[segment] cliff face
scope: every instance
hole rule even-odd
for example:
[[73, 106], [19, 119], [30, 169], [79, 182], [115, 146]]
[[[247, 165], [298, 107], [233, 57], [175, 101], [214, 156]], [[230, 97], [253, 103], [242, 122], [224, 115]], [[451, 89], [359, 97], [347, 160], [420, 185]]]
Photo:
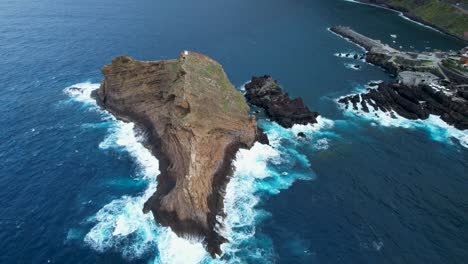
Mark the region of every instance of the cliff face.
[[121, 119], [134, 122], [145, 130], [148, 135], [149, 146], [160, 162], [161, 173], [158, 177], [158, 187], [156, 192], [145, 204], [144, 209], [145, 213], [151, 211], [159, 224], [171, 227], [173, 231], [182, 236], [203, 238], [208, 251], [214, 256], [221, 253], [219, 245], [226, 240], [215, 231], [216, 215], [222, 210], [224, 189], [231, 171], [231, 161], [239, 148], [248, 148], [252, 146], [257, 136], [257, 125], [254, 117], [249, 115], [249, 108], [243, 96], [230, 83], [220, 64], [203, 55], [191, 52], [185, 52], [174, 60], [145, 62], [134, 60], [125, 56], [116, 57], [110, 65], [105, 66], [102, 71], [105, 77], [96, 95], [100, 104]]

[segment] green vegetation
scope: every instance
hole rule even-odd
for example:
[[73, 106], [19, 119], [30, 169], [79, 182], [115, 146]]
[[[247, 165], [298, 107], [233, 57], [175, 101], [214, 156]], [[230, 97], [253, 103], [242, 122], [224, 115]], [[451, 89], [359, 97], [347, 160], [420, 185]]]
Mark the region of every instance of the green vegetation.
[[174, 78], [178, 75], [177, 74], [180, 70], [180, 63], [176, 60], [170, 60], [172, 61], [167, 61], [168, 66], [169, 64], [169, 69], [172, 76], [173, 74], [173, 78]]
[[203, 77], [207, 79], [212, 81], [215, 85], [219, 87], [222, 98], [222, 110], [225, 112], [231, 111], [236, 112], [240, 111], [243, 112], [248, 111], [248, 106], [243, 95], [238, 91], [235, 88], [230, 82], [221, 65], [207, 58], [203, 58], [196, 54], [192, 54], [188, 56], [187, 55], [188, 65], [186, 63], [186, 67], [191, 67]]
[[434, 66], [434, 63], [431, 61], [422, 61], [422, 66], [430, 67]]
[[[428, 23], [436, 26], [444, 30], [449, 33], [464, 39], [468, 40], [463, 34], [468, 31], [468, 13], [464, 8], [468, 7], [468, 0], [460, 1], [451, 1], [429, 0], [389, 0], [387, 1], [378, 1], [376, 2], [384, 3], [392, 7], [405, 10], [410, 14]], [[460, 2], [461, 6], [455, 4]]]
[[459, 62], [449, 58], [443, 61], [442, 60], [442, 65], [445, 66], [445, 67], [461, 73], [463, 72], [467, 72], [467, 69], [462, 66]]
[[[228, 79], [221, 66], [214, 63], [210, 63], [205, 69], [205, 76], [212, 79], [216, 80], [225, 96], [223, 103], [223, 110], [226, 112], [230, 110], [230, 104], [236, 104], [239, 109], [245, 109], [246, 103], [244, 97], [238, 92], [235, 89]], [[229, 91], [235, 91], [234, 93], [230, 93]]]

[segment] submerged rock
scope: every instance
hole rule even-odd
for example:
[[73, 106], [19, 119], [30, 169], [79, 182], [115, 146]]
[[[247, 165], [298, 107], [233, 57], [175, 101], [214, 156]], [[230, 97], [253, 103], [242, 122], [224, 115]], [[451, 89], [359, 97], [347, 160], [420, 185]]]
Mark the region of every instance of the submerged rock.
[[291, 99], [288, 94], [283, 92], [276, 80], [273, 80], [271, 76], [266, 75], [259, 77], [252, 77], [251, 81], [245, 85], [246, 91], [246, 98], [251, 104], [256, 105], [265, 109], [268, 116], [274, 121], [286, 128], [290, 128], [295, 124], [313, 124], [317, 122], [316, 118], [320, 114], [310, 111], [301, 98]]
[[303, 139], [307, 138], [307, 137], [304, 132], [299, 132], [297, 135], [297, 137], [301, 138], [305, 138]]
[[221, 254], [220, 245], [227, 240], [214, 229], [217, 224], [216, 216], [222, 213], [224, 190], [232, 170], [231, 162], [239, 148], [250, 148], [257, 139], [268, 142], [262, 131], [258, 129], [255, 117], [249, 115], [249, 107], [241, 93], [237, 91], [229, 81], [220, 64], [204, 55], [191, 52], [185, 52], [176, 59], [163, 61], [138, 61], [125, 56], [116, 57], [111, 64], [103, 67], [104, 80], [95, 95], [100, 105], [114, 114], [118, 118], [135, 123], [145, 130], [148, 136], [149, 147], [159, 160], [161, 174], [158, 177], [158, 187], [156, 192], [144, 205], [144, 212], [152, 212], [157, 222], [164, 226], [168, 226], [180, 236], [202, 238], [208, 251], [213, 257]]
[[382, 82], [370, 82], [369, 81], [368, 86], [373, 87], [378, 87], [378, 85]]

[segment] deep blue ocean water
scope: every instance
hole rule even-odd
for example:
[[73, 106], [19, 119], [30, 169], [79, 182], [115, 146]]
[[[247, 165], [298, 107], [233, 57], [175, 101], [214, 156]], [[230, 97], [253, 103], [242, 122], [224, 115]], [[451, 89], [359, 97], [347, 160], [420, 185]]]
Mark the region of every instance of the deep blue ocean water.
[[[463, 43], [433, 30], [406, 20], [394, 12], [340, 0], [222, 0], [218, 1], [100, 0], [1, 0], [0, 9], [0, 263], [180, 263], [211, 262], [199, 244], [178, 238], [167, 229], [157, 226], [149, 216], [141, 214], [141, 203], [156, 189], [157, 161], [138, 143], [139, 137], [131, 125], [119, 122], [97, 108], [87, 94], [99, 85], [102, 76], [99, 69], [117, 55], [124, 54], [143, 60], [173, 59], [185, 48], [207, 54], [220, 62], [234, 84], [240, 88], [252, 75], [269, 73], [274, 76], [292, 96], [301, 96], [310, 107], [322, 114], [321, 124], [287, 130], [265, 120], [260, 121], [272, 140], [272, 146], [255, 145], [253, 149], [240, 151], [235, 162], [236, 171], [229, 185], [225, 203], [228, 215], [224, 232], [232, 241], [224, 246], [225, 256], [216, 262], [254, 263], [464, 263], [468, 257], [468, 164], [467, 133], [441, 127], [436, 118], [430, 122], [407, 122], [402, 120], [389, 124], [343, 112], [335, 102], [336, 98], [360, 90], [369, 80], [389, 80], [389, 76], [377, 67], [363, 63], [360, 70], [349, 69], [347, 63], [357, 63], [333, 55], [342, 52], [362, 52], [359, 48], [327, 31], [328, 27], [339, 24], [348, 25], [365, 34], [406, 50], [460, 49]], [[297, 131], [306, 131], [309, 140], [300, 141], [294, 136]], [[67, 90], [72, 86], [81, 88], [81, 92]]]

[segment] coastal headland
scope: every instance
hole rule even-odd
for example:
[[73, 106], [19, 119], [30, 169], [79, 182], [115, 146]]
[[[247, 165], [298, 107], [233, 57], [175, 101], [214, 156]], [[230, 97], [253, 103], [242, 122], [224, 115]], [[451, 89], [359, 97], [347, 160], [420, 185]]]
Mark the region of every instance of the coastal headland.
[[257, 127], [255, 117], [249, 114], [249, 108], [242, 94], [233, 87], [220, 64], [208, 57], [198, 53], [185, 51], [177, 59], [161, 61], [138, 61], [126, 56], [119, 56], [103, 69], [104, 79], [95, 96], [100, 105], [120, 119], [136, 123], [147, 135], [147, 146], [159, 160], [161, 173], [158, 177], [158, 187], [156, 192], [145, 204], [143, 209], [145, 213], [151, 211], [158, 223], [169, 227], [180, 236], [198, 238], [202, 238], [208, 251], [213, 257], [221, 254], [220, 245], [227, 240], [217, 232], [216, 227], [219, 223], [216, 216], [222, 214], [224, 191], [232, 170], [231, 162], [239, 148], [250, 148], [258, 138], [265, 137]]
[[[157, 190], [141, 209], [146, 213], [151, 212], [158, 223], [169, 227], [178, 235], [183, 237], [201, 239], [212, 258], [222, 254], [220, 245], [228, 241], [219, 231], [223, 224], [224, 212], [223, 208], [225, 189], [233, 170], [231, 164], [239, 148], [251, 148], [256, 141], [268, 145], [268, 138], [257, 124], [256, 117], [250, 114], [250, 108], [245, 98], [230, 82], [221, 65], [207, 56], [195, 52], [183, 51], [177, 59], [158, 61], [138, 61], [126, 56], [119, 56], [103, 68], [104, 79], [99, 89], [93, 94], [99, 105], [121, 120], [134, 123], [145, 132], [147, 140], [146, 145], [159, 160], [161, 174], [157, 177], [158, 185]], [[318, 113], [310, 111], [300, 98], [291, 99], [270, 76], [253, 77], [251, 82], [246, 85], [249, 102], [265, 109], [271, 119], [288, 128], [296, 123], [303, 124], [316, 123]]]
[[369, 88], [366, 92], [343, 97], [338, 100], [347, 109], [351, 107], [354, 111], [361, 111], [369, 113], [387, 112], [394, 118], [398, 115], [408, 119], [426, 119], [431, 115], [439, 116], [447, 123], [461, 130], [468, 129], [468, 71], [463, 59], [467, 50], [444, 52], [439, 51], [418, 53], [414, 52], [406, 52], [395, 49], [380, 41], [372, 39], [357, 32], [348, 27], [336, 26], [329, 29], [333, 32], [366, 49], [365, 61], [381, 67], [397, 77], [393, 82], [375, 84], [376, 88]]

